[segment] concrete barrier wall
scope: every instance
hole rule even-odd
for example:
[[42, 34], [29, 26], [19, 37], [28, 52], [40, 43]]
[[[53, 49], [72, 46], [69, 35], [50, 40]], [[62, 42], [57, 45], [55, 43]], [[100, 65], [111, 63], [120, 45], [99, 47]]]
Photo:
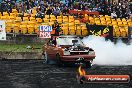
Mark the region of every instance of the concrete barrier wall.
[[22, 34], [19, 35], [7, 34], [6, 39], [8, 40], [4, 41], [0, 41], [0, 43], [5, 44], [29, 44], [33, 43], [34, 44], [38, 44], [42, 43], [43, 44], [44, 43], [46, 39], [42, 39], [40, 38], [36, 35], [20, 35]]
[[44, 59], [42, 57], [42, 53], [40, 52], [10, 52], [0, 51], [0, 59]]

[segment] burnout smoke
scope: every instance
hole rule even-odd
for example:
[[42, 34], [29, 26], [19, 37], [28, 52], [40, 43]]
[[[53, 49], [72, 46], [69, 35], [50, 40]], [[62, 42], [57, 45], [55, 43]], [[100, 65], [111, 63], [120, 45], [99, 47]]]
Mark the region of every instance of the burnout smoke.
[[88, 37], [83, 39], [83, 41], [85, 45], [90, 47], [94, 49], [96, 54], [96, 58], [94, 59], [93, 64], [108, 65], [132, 65], [132, 44], [128, 45], [127, 45], [120, 40], [116, 43], [118, 44], [114, 44], [113, 42], [109, 41], [105, 41], [105, 38], [101, 37], [94, 36], [90, 36]]

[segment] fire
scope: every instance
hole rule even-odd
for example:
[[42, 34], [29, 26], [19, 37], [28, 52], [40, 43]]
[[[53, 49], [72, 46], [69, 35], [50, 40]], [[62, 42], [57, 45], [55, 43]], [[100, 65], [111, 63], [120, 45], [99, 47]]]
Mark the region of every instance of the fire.
[[86, 73], [84, 69], [82, 69], [82, 66], [79, 66], [79, 70], [78, 68], [79, 74], [80, 76], [84, 76]]

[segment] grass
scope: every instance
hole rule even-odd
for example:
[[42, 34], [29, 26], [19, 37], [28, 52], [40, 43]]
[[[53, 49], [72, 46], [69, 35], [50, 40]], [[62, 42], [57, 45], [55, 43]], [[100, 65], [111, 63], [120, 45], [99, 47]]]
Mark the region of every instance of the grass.
[[[41, 52], [42, 50], [42, 46], [44, 45], [40, 44], [37, 45], [35, 44], [36, 45], [30, 44], [16, 45], [17, 44], [0, 44], [0, 51], [4, 51], [13, 52]], [[34, 49], [27, 49], [27, 46], [34, 46]]]

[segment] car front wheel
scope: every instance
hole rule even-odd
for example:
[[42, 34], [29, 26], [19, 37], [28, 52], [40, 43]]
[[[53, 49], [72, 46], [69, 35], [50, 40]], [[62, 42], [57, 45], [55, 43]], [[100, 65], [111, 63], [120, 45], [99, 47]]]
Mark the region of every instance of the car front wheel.
[[92, 66], [91, 62], [89, 61], [85, 63], [86, 67], [87, 68], [91, 68]]
[[56, 59], [58, 66], [63, 66], [63, 63], [62, 62], [59, 54], [56, 54]]
[[43, 56], [42, 54], [43, 61], [44, 63], [48, 63], [48, 57], [47, 52], [44, 52]]

